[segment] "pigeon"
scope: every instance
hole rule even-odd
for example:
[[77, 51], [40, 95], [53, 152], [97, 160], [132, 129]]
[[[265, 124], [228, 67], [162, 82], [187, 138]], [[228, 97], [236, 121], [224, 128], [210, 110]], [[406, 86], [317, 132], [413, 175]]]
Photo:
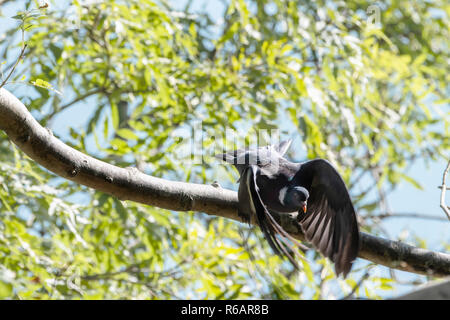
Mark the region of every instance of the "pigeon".
[[316, 159], [298, 163], [291, 162], [284, 157], [292, 141], [288, 140], [276, 145], [271, 145], [253, 149], [240, 149], [217, 155], [216, 157], [234, 165], [240, 173], [238, 195], [238, 215], [245, 222], [250, 223], [252, 218], [256, 221], [273, 251], [277, 254], [288, 259], [295, 268], [299, 269], [298, 265], [291, 252], [302, 258], [298, 251], [292, 249], [292, 243], [303, 249], [302, 245], [285, 231], [275, 220], [274, 215], [294, 214], [307, 240], [322, 254], [334, 263], [337, 276], [341, 275], [345, 278], [350, 271], [358, 253], [360, 245], [359, 230], [356, 213], [345, 184], [338, 172], [329, 161], [322, 159]]

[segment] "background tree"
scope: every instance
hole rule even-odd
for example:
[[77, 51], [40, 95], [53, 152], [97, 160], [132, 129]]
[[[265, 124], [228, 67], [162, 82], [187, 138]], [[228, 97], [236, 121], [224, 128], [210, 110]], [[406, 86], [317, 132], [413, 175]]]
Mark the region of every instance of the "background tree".
[[[11, 0], [17, 16], [6, 24], [1, 42], [4, 77], [9, 73], [26, 42], [25, 57], [7, 84], [8, 88], [27, 105], [41, 124], [51, 128], [70, 126], [59, 138], [76, 149], [119, 167], [133, 166], [151, 175], [176, 180], [211, 184], [214, 180], [235, 182], [238, 173], [207, 158], [200, 164], [185, 165], [186, 159], [176, 156], [185, 151], [186, 145], [177, 133], [189, 131], [202, 119], [205, 149], [213, 142], [209, 134], [232, 128], [249, 134], [239, 137], [239, 143], [255, 142], [255, 130], [282, 127], [284, 136], [294, 136], [297, 151], [304, 147], [307, 153], [288, 155], [294, 159], [321, 157], [329, 159], [339, 168], [349, 186], [364, 231], [375, 234], [384, 232], [378, 221], [392, 216], [386, 196], [404, 180], [420, 188], [420, 183], [407, 175], [407, 169], [420, 159], [435, 161], [449, 157], [448, 106], [448, 8], [444, 1], [392, 1], [371, 6], [371, 1], [298, 1], [236, 1], [222, 2], [223, 18], [218, 21], [216, 12], [190, 7], [190, 1], [181, 12], [165, 1], [104, 1], [92, 3], [78, 1], [37, 9], [43, 5], [29, 0], [23, 10]], [[260, 232], [223, 218], [215, 218], [198, 213], [177, 213], [118, 199], [57, 177], [36, 164], [16, 149], [2, 131], [0, 173], [0, 296], [18, 298], [327, 298], [357, 297], [378, 298], [381, 290], [399, 286], [394, 274], [383, 278], [377, 265], [359, 259], [347, 280], [336, 279], [331, 264], [316, 253], [307, 254], [312, 262], [299, 274], [271, 253]], [[74, 127], [64, 114], [73, 111], [82, 126]], [[448, 235], [441, 246], [431, 249], [444, 251], [449, 249]], [[418, 276], [411, 280], [420, 283], [428, 279]], [[371, 14], [379, 9], [381, 21]]]

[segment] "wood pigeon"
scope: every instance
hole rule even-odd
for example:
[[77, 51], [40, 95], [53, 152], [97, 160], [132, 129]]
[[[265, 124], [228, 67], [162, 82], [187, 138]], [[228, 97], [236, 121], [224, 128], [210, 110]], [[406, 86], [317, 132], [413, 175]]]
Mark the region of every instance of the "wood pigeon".
[[[283, 157], [291, 143], [291, 139], [276, 145], [267, 146], [252, 150], [240, 149], [227, 153], [217, 155], [217, 157], [235, 166], [240, 173], [238, 196], [238, 215], [246, 222], [250, 222], [252, 217], [256, 220], [269, 244], [276, 254], [287, 257], [294, 266], [299, 267], [287, 248], [293, 241], [296, 245], [302, 246], [286, 232], [276, 221], [271, 213], [282, 214], [295, 213], [307, 240], [325, 256], [335, 263], [336, 274], [346, 277], [350, 270], [359, 250], [359, 233], [356, 214], [347, 189], [343, 180], [337, 171], [327, 160], [321, 159], [312, 160], [301, 163], [293, 163]], [[297, 249], [292, 251], [298, 254]]]

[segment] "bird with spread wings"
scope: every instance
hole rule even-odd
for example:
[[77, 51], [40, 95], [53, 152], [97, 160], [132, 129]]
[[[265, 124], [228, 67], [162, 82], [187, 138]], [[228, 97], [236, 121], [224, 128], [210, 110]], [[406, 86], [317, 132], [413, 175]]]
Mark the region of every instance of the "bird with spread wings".
[[323, 159], [310, 160], [300, 163], [293, 163], [283, 157], [291, 143], [291, 139], [276, 145], [267, 146], [251, 150], [241, 149], [219, 155], [217, 157], [235, 166], [240, 173], [238, 196], [238, 215], [246, 222], [250, 222], [253, 216], [274, 252], [281, 256], [287, 257], [297, 269], [298, 265], [292, 254], [299, 252], [291, 249], [293, 244], [305, 248], [284, 230], [274, 218], [272, 214], [296, 214], [297, 220], [307, 240], [322, 254], [334, 262], [336, 274], [346, 277], [350, 270], [359, 250], [359, 231], [356, 214], [348, 191], [342, 178], [330, 162]]

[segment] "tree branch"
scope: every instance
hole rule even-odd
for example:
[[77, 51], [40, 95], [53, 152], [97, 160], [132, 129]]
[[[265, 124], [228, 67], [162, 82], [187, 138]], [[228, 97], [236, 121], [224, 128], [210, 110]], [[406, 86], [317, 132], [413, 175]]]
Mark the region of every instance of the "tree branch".
[[0, 83], [0, 88], [2, 88], [7, 82], [11, 76], [14, 72], [17, 66], [22, 59], [23, 59], [25, 51], [27, 47], [27, 44], [24, 44], [22, 47], [21, 51], [19, 56], [9, 73], [5, 79], [1, 79], [3, 80], [1, 84]]
[[[191, 183], [169, 181], [144, 174], [134, 168], [120, 168], [101, 161], [84, 154], [68, 146], [52, 135], [51, 131], [44, 128], [36, 121], [21, 102], [7, 90], [0, 88], [0, 127], [16, 145], [32, 159], [55, 174], [75, 182], [112, 195], [121, 200], [128, 200], [175, 211], [197, 211], [242, 222], [237, 213], [237, 193], [223, 188]], [[450, 255], [414, 247], [401, 242], [385, 239], [361, 232], [361, 248], [359, 257], [388, 267], [424, 275], [441, 276], [450, 275]], [[284, 217], [279, 221], [284, 229], [298, 239], [305, 240], [299, 226], [293, 218]]]
[[447, 216], [450, 221], [450, 211], [445, 202], [445, 196], [447, 187], [446, 186], [446, 178], [448, 173], [450, 169], [450, 159], [449, 161], [443, 175], [443, 179], [441, 187], [441, 188], [440, 207], [443, 209]]
[[382, 220], [392, 218], [404, 218], [411, 219], [409, 218], [418, 219], [430, 220], [439, 221], [445, 221], [449, 220], [444, 217], [436, 215], [430, 215], [422, 213], [384, 213], [386, 214], [381, 214], [369, 216], [368, 218], [373, 219], [378, 219]]
[[436, 281], [423, 285], [417, 289], [411, 292], [401, 296], [392, 299], [399, 300], [450, 300], [450, 278], [445, 279], [447, 280], [441, 281]]
[[46, 117], [50, 119], [56, 114], [68, 108], [74, 104], [87, 98], [93, 95], [104, 92], [106, 90], [103, 88], [100, 88], [89, 91], [81, 95], [69, 102], [55, 110], [50, 114]]
[[363, 276], [360, 279], [353, 288], [350, 293], [343, 297], [341, 300], [346, 300], [351, 299], [354, 294], [359, 288], [366, 279], [369, 278], [370, 274], [370, 269], [367, 269]]

